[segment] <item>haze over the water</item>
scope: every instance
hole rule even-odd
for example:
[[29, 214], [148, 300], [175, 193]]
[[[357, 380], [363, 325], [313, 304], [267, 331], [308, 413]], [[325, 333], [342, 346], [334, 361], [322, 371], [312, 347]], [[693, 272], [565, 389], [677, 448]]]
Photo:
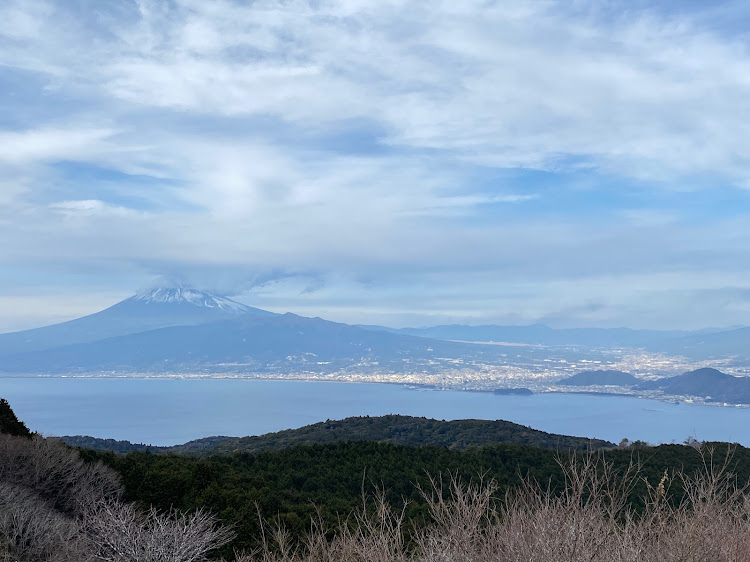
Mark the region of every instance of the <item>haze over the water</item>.
[[687, 329], [750, 323], [750, 153], [747, 120], [750, 108], [750, 52], [745, 25], [750, 9], [744, 2], [532, 2], [293, 2], [43, 1], [5, 0], [0, 11], [0, 331], [19, 330], [83, 316], [113, 304], [161, 278], [232, 297], [251, 306], [354, 323], [376, 323], [390, 326], [475, 323]]

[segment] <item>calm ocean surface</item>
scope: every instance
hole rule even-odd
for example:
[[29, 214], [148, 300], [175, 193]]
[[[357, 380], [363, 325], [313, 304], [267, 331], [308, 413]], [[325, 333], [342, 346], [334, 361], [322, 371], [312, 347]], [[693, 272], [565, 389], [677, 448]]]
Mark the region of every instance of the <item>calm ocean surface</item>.
[[451, 391], [413, 390], [400, 385], [286, 381], [206, 379], [0, 378], [0, 397], [7, 398], [19, 417], [32, 429], [47, 435], [81, 434], [162, 445], [176, 444], [211, 435], [253, 435], [356, 415], [404, 414], [450, 420], [462, 418], [504, 419], [549, 432], [607, 439], [616, 442], [624, 437], [656, 443], [681, 442], [689, 436], [704, 440], [732, 441], [750, 446], [750, 409], [665, 403], [644, 399], [566, 394], [547, 394], [528, 396], [496, 396], [490, 393]]

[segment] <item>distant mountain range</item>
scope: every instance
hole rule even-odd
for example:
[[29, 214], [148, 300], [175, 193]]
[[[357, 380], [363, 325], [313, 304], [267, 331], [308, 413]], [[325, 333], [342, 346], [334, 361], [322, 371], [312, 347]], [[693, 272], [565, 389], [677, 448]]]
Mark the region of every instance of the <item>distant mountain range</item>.
[[637, 378], [631, 374], [618, 371], [585, 371], [558, 381], [559, 385], [574, 386], [600, 386], [605, 385], [628, 386], [635, 390], [656, 391], [668, 396], [686, 396], [700, 398], [709, 402], [716, 402], [736, 404], [750, 404], [750, 377], [736, 377], [712, 368], [701, 368], [681, 375], [646, 381]]
[[750, 358], [750, 327], [745, 327], [732, 330], [694, 334], [674, 339], [668, 339], [657, 342], [651, 342], [647, 347], [651, 350], [675, 355], [679, 355], [694, 359], [710, 359], [732, 357], [746, 359]]
[[438, 369], [447, 361], [459, 358], [492, 360], [498, 351], [485, 347], [369, 330], [316, 318], [301, 317], [291, 313], [277, 314], [249, 307], [222, 297], [190, 289], [159, 289], [132, 297], [98, 313], [58, 325], [22, 332], [0, 335], [0, 372], [25, 374], [42, 373], [97, 373], [118, 372], [129, 373], [210, 372], [254, 373], [337, 372], [348, 369], [360, 372], [382, 371], [397, 372]]
[[416, 446], [437, 446], [460, 450], [475, 446], [502, 444], [524, 445], [559, 450], [594, 450], [615, 447], [613, 443], [602, 440], [552, 434], [502, 420], [492, 421], [471, 419], [446, 421], [398, 415], [389, 415], [377, 417], [353, 417], [338, 421], [326, 421], [303, 427], [258, 436], [240, 437], [217, 436], [191, 441], [182, 445], [162, 447], [84, 436], [62, 436], [62, 440], [72, 446], [123, 453], [135, 451], [144, 451], [205, 456], [220, 454], [253, 453], [269, 450], [276, 450], [297, 445], [328, 443], [346, 441], [369, 441]]
[[692, 334], [692, 332], [676, 331], [638, 330], [623, 328], [605, 329], [601, 328], [555, 329], [541, 324], [518, 326], [482, 325], [478, 326], [460, 325], [455, 324], [421, 328], [407, 328], [395, 329], [379, 326], [362, 326], [369, 329], [380, 330], [407, 335], [457, 341], [518, 343], [532, 345], [557, 346], [578, 345], [607, 348], [618, 347], [640, 347], [653, 342], [676, 339]]
[[278, 314], [251, 307], [227, 298], [185, 287], [146, 290], [95, 314], [51, 326], [0, 335], [0, 373], [14, 374], [139, 373], [246, 373], [265, 374], [358, 372], [433, 373], [448, 369], [475, 369], [488, 364], [508, 364], [508, 346], [516, 346], [514, 364], [526, 360], [531, 366], [550, 356], [549, 347], [561, 357], [576, 360], [580, 349], [602, 350], [634, 347], [701, 358], [718, 354], [750, 358], [750, 328], [714, 333], [617, 329], [580, 329], [558, 330], [543, 326], [438, 326], [431, 328], [392, 329], [376, 326], [354, 326], [291, 314]]
[[393, 333], [453, 341], [520, 344], [552, 347], [561, 346], [575, 346], [604, 349], [623, 348], [637, 348], [700, 360], [731, 357], [750, 360], [750, 327], [727, 330], [712, 329], [697, 331], [639, 330], [624, 328], [592, 328], [556, 329], [540, 324], [521, 326], [484, 325], [480, 326], [458, 325], [444, 325], [422, 328], [403, 328], [397, 329], [369, 325], [361, 326], [368, 329], [386, 331]]

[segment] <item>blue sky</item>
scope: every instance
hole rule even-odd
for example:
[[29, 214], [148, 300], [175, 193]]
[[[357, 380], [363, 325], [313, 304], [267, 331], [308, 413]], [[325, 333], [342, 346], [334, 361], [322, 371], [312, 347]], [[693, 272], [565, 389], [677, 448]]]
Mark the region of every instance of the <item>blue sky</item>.
[[0, 4], [0, 261], [0, 332], [70, 319], [102, 308], [162, 279], [175, 279], [226, 294], [251, 305], [350, 322], [416, 325], [454, 322], [688, 328], [750, 324], [750, 93], [749, 7], [743, 2], [526, 1], [522, 2], [205, 1], [5, 1]]

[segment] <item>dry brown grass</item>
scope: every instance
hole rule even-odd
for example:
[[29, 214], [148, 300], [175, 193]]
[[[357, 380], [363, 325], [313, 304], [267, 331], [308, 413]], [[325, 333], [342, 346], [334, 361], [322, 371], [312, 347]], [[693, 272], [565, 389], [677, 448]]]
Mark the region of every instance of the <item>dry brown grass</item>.
[[[659, 483], [649, 483], [645, 510], [635, 513], [627, 499], [641, 477], [635, 463], [624, 473], [617, 473], [610, 464], [593, 457], [575, 459], [563, 466], [567, 484], [562, 494], [556, 494], [531, 481], [505, 498], [496, 498], [494, 482], [462, 483], [454, 479], [444, 489], [437, 479], [423, 494], [430, 508], [432, 523], [405, 543], [406, 525], [402, 512], [394, 512], [378, 494], [352, 518], [343, 522], [332, 536], [316, 524], [302, 545], [295, 546], [282, 528], [270, 526], [261, 551], [237, 557], [240, 562], [613, 562], [750, 562], [750, 497], [726, 470], [728, 459], [715, 464], [711, 454], [704, 456], [704, 470], [698, 475], [666, 474]], [[684, 497], [676, 498], [670, 492], [670, 484], [676, 479], [686, 491]]]

